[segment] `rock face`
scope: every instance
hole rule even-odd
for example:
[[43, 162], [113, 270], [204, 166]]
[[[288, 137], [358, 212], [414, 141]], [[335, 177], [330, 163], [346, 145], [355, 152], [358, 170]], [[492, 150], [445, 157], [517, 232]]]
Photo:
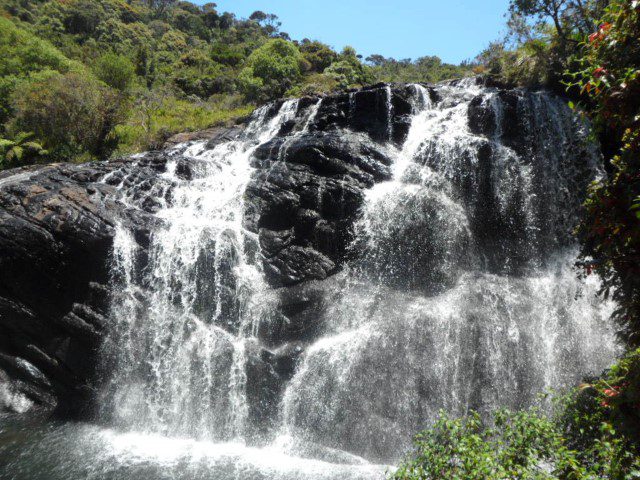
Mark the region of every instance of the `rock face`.
[[324, 132], [313, 132], [306, 135], [275, 139], [260, 146], [255, 152], [253, 162], [256, 172], [247, 190], [246, 226], [249, 230], [258, 233], [268, 281], [275, 286], [286, 286], [313, 279], [323, 279], [337, 270], [350, 240], [349, 229], [362, 202], [364, 189], [390, 176], [388, 165], [392, 162], [386, 151], [367, 136], [346, 131], [336, 130]]
[[[24, 168], [0, 173], [0, 409], [23, 411], [37, 406], [64, 416], [89, 415], [101, 377], [97, 367], [101, 345], [109, 326], [110, 266], [116, 223], [127, 224], [140, 248], [140, 254], [134, 260], [144, 267], [151, 234], [163, 224], [157, 212], [173, 202], [175, 176], [188, 182], [200, 178], [203, 162], [185, 154], [184, 142], [201, 141], [202, 149], [211, 150], [239, 136], [254, 134], [242, 126], [173, 137], [164, 150], [124, 159], [80, 165], [62, 164]], [[258, 424], [271, 421], [284, 383], [291, 378], [304, 348], [320, 329], [318, 313], [330, 303], [326, 290], [339, 291], [344, 278], [337, 274], [353, 253], [354, 227], [368, 189], [392, 177], [392, 160], [407, 139], [418, 87], [407, 85], [379, 85], [362, 90], [320, 98], [302, 98], [296, 105], [295, 115], [270, 140], [257, 145], [251, 156], [252, 173], [244, 195], [244, 228], [256, 236], [255, 255], [269, 287], [274, 289], [280, 315], [258, 333], [262, 345], [250, 344], [246, 373], [251, 387], [247, 393], [250, 413]], [[495, 110], [480, 95], [468, 105], [468, 129], [488, 140], [479, 147], [478, 164], [468, 166], [476, 178], [491, 170], [491, 139], [499, 131], [504, 143], [525, 157], [533, 126], [526, 123], [522, 91], [502, 90], [499, 94], [501, 109]], [[497, 238], [509, 230], [518, 235], [517, 228], [498, 228], [512, 212], [504, 212], [476, 200], [483, 192], [468, 190], [469, 201], [487, 209], [474, 217], [474, 236], [485, 241], [488, 261], [499, 263], [500, 252], [521, 241]], [[204, 270], [222, 272], [216, 288], [234, 291], [238, 288], [229, 272], [237, 265], [231, 261], [225, 271], [204, 253], [200, 261]], [[205, 275], [198, 283], [196, 312], [210, 317], [212, 305], [206, 299], [217, 294]], [[407, 263], [426, 256], [440, 257], [439, 251], [421, 247], [410, 253]], [[426, 149], [422, 162], [438, 168], [440, 160], [436, 149]], [[423, 102], [440, 102], [437, 89], [425, 86]], [[432, 208], [435, 222], [440, 208], [436, 200], [425, 198], [424, 209]], [[219, 307], [226, 312], [235, 312], [241, 307], [234, 300]], [[266, 113], [267, 119], [275, 116], [283, 103], [276, 101]], [[424, 283], [424, 276], [439, 276], [438, 270], [430, 267], [415, 283]], [[400, 239], [421, 234], [410, 229], [398, 232]], [[231, 332], [239, 327], [231, 323], [220, 327]], [[491, 181], [487, 173], [485, 187], [490, 198]], [[466, 250], [466, 240], [460, 242], [460, 250]]]
[[[152, 178], [163, 168], [164, 162], [155, 157], [141, 162], [127, 160], [81, 165], [55, 165], [4, 172], [0, 178], [0, 368], [11, 381], [11, 385], [0, 382], [0, 398], [9, 408], [22, 409], [31, 404], [64, 409], [85, 404], [95, 372], [95, 355], [105, 331], [109, 289], [108, 261], [112, 244], [114, 223], [124, 212], [123, 206], [112, 201], [115, 186], [100, 181], [108, 174], [135, 168], [140, 176]], [[122, 215], [122, 219], [139, 225], [141, 234], [151, 223], [139, 213], [135, 216]]]

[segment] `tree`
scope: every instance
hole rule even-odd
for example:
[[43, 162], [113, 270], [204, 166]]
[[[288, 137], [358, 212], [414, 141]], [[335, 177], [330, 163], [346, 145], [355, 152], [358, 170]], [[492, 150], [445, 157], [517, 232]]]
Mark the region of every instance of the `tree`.
[[72, 3], [64, 20], [64, 25], [68, 32], [74, 34], [89, 35], [93, 34], [100, 23], [105, 20], [107, 15], [101, 4], [92, 0], [82, 0]]
[[329, 46], [318, 41], [311, 41], [305, 38], [299, 46], [300, 51], [305, 59], [310, 64], [312, 73], [313, 72], [321, 73], [334, 62], [338, 59], [338, 55]]
[[365, 61], [375, 66], [382, 66], [389, 61], [387, 58], [382, 55], [376, 54], [372, 54], [365, 59]]
[[49, 70], [63, 72], [82, 67], [78, 64], [71, 61], [47, 41], [37, 38], [31, 33], [18, 27], [7, 19], [0, 17], [0, 64], [0, 125], [4, 124], [12, 116], [12, 108], [10, 100], [12, 93], [21, 80], [42, 71]]
[[218, 25], [221, 30], [227, 30], [231, 28], [234, 24], [236, 20], [234, 14], [229, 12], [224, 12], [219, 18]]
[[284, 94], [300, 77], [305, 64], [305, 60], [296, 46], [292, 43], [282, 39], [272, 39], [256, 50], [249, 56], [239, 77], [240, 84], [246, 96], [251, 99], [258, 100], [264, 100], [276, 98]]
[[120, 99], [116, 92], [97, 80], [85, 74], [74, 73], [60, 74], [54, 73], [37, 77], [21, 85], [13, 95], [13, 103], [16, 114], [12, 124], [14, 129], [32, 132], [43, 141], [44, 145], [54, 156], [65, 157], [86, 152], [98, 157], [106, 155], [113, 146], [112, 130], [120, 118]]
[[259, 23], [266, 20], [267, 18], [267, 14], [261, 11], [255, 11], [250, 15], [249, 19], [255, 21]]
[[146, 0], [147, 5], [149, 9], [153, 11], [156, 18], [162, 17], [165, 13], [177, 3], [177, 0]]
[[345, 46], [337, 61], [330, 65], [325, 71], [326, 74], [332, 76], [341, 88], [345, 88], [359, 85], [363, 85], [369, 82], [372, 78], [368, 69], [359, 60], [356, 50], [350, 46]]
[[217, 5], [214, 3], [207, 3], [202, 6], [203, 18], [204, 23], [208, 28], [213, 29], [218, 27], [220, 19], [220, 17], [216, 9]]
[[278, 21], [278, 16], [272, 14], [268, 14], [264, 12], [260, 11], [254, 11], [248, 19], [258, 23], [264, 26], [269, 34], [273, 34], [277, 32], [282, 23]]
[[512, 0], [510, 7], [511, 11], [525, 16], [536, 17], [543, 19], [547, 17], [552, 20], [559, 36], [566, 40], [566, 35], [561, 21], [563, 12], [569, 0]]
[[513, 15], [533, 19], [538, 22], [544, 22], [551, 21], [562, 44], [570, 41], [575, 43], [579, 42], [572, 35], [577, 33], [584, 37], [595, 28], [596, 19], [600, 17], [610, 0], [510, 0], [510, 11]]
[[134, 81], [136, 74], [136, 69], [132, 62], [127, 57], [112, 53], [108, 53], [99, 57], [94, 66], [94, 71], [97, 77], [106, 84], [115, 89], [124, 92], [128, 90]]

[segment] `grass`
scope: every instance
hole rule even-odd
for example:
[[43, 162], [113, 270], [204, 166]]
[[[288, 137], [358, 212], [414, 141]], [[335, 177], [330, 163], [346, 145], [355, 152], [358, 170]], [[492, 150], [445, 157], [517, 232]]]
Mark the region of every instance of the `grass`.
[[197, 131], [216, 126], [222, 126], [231, 125], [250, 114], [255, 107], [251, 105], [237, 105], [213, 101], [196, 103], [171, 97], [161, 100], [155, 107], [141, 108], [135, 105], [129, 113], [128, 118], [124, 123], [114, 128], [119, 140], [119, 144], [115, 155], [125, 155], [159, 147], [170, 136], [179, 133]]

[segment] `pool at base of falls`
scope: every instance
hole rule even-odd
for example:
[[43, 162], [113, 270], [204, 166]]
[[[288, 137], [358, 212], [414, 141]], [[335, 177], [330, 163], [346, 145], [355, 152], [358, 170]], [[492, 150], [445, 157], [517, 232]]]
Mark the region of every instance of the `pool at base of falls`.
[[84, 423], [57, 423], [40, 420], [6, 416], [0, 418], [0, 479], [25, 480], [139, 480], [151, 478], [161, 480], [297, 480], [301, 478], [316, 480], [373, 480], [386, 478], [392, 467], [372, 464], [350, 454], [328, 449], [321, 453], [313, 445], [302, 446], [297, 440], [287, 437], [280, 437], [270, 445], [263, 447], [253, 447], [238, 443], [218, 443], [182, 438], [172, 438], [154, 434], [122, 432], [112, 429]]

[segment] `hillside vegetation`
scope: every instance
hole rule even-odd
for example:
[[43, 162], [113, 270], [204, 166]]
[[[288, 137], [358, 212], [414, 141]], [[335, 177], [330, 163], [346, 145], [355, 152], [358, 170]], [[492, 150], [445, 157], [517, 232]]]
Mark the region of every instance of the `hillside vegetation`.
[[232, 122], [249, 114], [256, 105], [279, 97], [323, 93], [383, 81], [435, 81], [470, 74], [468, 66], [446, 65], [437, 57], [398, 61], [375, 55], [364, 61], [353, 48], [346, 47], [340, 53], [320, 42], [307, 39], [292, 40], [282, 31], [277, 16], [259, 11], [255, 12], [247, 19], [239, 19], [230, 13], [219, 12], [213, 2], [200, 6], [184, 1], [163, 0], [0, 0], [0, 106], [0, 165], [2, 169], [35, 162], [66, 160], [82, 161], [157, 147], [171, 134]]

